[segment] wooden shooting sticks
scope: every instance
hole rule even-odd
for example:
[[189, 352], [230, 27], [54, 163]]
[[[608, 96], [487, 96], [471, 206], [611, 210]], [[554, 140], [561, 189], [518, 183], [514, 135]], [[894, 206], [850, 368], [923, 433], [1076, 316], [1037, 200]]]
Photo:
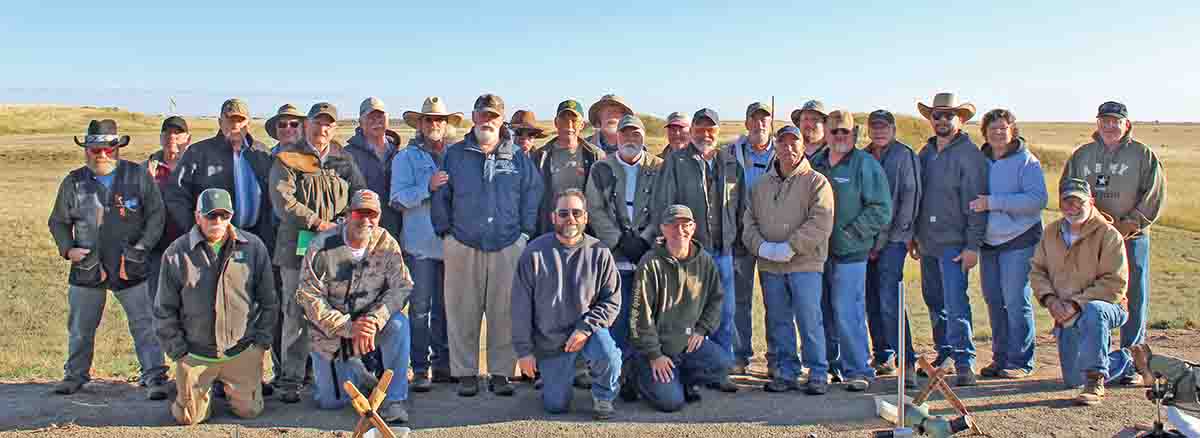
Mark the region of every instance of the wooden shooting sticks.
[[[924, 387], [912, 401], [914, 406], [919, 406], [925, 403], [934, 390], [940, 392], [958, 413], [960, 415], [964, 417], [970, 418], [970, 414], [966, 406], [955, 394], [948, 383], [944, 380], [946, 375], [950, 372], [950, 368], [934, 368], [924, 356], [918, 356], [918, 365], [928, 376], [928, 380]], [[970, 429], [973, 434], [983, 434], [974, 421], [969, 421]]]
[[372, 392], [369, 399], [363, 396], [351, 381], [344, 382], [343, 388], [350, 397], [353, 408], [361, 416], [353, 432], [352, 438], [362, 438], [373, 426], [383, 438], [398, 438], [383, 419], [378, 415], [377, 411], [383, 403], [388, 388], [393, 378], [393, 371], [389, 369], [384, 372], [377, 385]]

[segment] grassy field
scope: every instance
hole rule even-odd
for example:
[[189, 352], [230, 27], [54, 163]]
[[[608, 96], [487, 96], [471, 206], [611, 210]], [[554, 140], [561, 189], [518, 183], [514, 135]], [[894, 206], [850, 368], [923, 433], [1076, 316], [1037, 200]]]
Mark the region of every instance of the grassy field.
[[[66, 262], [57, 256], [45, 222], [57, 187], [65, 173], [83, 163], [83, 154], [70, 137], [81, 134], [89, 117], [116, 117], [124, 131], [134, 138], [130, 146], [122, 150], [123, 158], [141, 161], [156, 148], [160, 118], [115, 110], [95, 108], [0, 106], [0, 229], [6, 230], [0, 239], [0, 301], [0, 361], [0, 380], [59, 379], [66, 352]], [[1194, 292], [1200, 273], [1200, 201], [1185, 194], [1200, 191], [1200, 147], [1196, 134], [1200, 126], [1188, 124], [1138, 125], [1135, 132], [1143, 141], [1155, 146], [1169, 173], [1168, 191], [1170, 199], [1165, 217], [1155, 231], [1152, 251], [1153, 281], [1151, 324], [1157, 328], [1195, 328], [1200, 321], [1200, 296]], [[94, 375], [128, 378], [137, 376], [137, 364], [121, 307], [111, 300], [98, 335]], [[1055, 194], [1062, 163], [1075, 145], [1085, 142], [1093, 128], [1089, 123], [1021, 123], [1022, 130], [1046, 165], [1051, 192]], [[920, 297], [916, 262], [909, 261], [906, 272], [907, 297], [916, 340], [922, 344], [929, 344], [928, 312]], [[990, 338], [984, 303], [978, 289], [978, 273], [971, 280], [977, 340]], [[913, 145], [923, 144], [929, 128], [913, 118], [901, 118], [901, 139]], [[214, 119], [191, 120], [195, 141], [212, 135], [216, 125]], [[756, 304], [756, 350], [761, 355], [764, 350], [761, 298]], [[742, 131], [739, 121], [723, 123], [722, 137], [727, 141]], [[1047, 313], [1037, 310], [1039, 333], [1045, 333], [1050, 326]], [[254, 121], [255, 136], [267, 143], [261, 120]], [[339, 131], [343, 139], [352, 135], [352, 125], [345, 122]], [[664, 139], [655, 136], [649, 143], [660, 149]], [[967, 127], [977, 139], [978, 128], [972, 125]], [[403, 126], [402, 135], [411, 135], [412, 131]], [[1048, 220], [1057, 213], [1047, 210]]]

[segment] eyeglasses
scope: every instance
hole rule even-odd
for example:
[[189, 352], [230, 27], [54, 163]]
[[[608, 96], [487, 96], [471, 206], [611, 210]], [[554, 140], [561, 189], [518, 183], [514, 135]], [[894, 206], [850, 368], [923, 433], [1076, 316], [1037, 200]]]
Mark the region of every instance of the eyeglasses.
[[573, 217], [576, 219], [581, 219], [586, 215], [586, 211], [582, 209], [557, 209], [556, 212], [557, 216], [562, 219], [565, 219], [569, 217]]
[[288, 121], [281, 121], [277, 122], [277, 129], [293, 128], [297, 128], [301, 125], [300, 121], [296, 120], [292, 120]]
[[89, 152], [94, 155], [99, 155], [103, 154], [106, 155], [111, 156], [115, 153], [116, 149], [115, 147], [93, 147], [89, 148]]
[[355, 220], [374, 219], [378, 217], [379, 213], [373, 210], [363, 209], [358, 210], [351, 211], [351, 218]]
[[206, 214], [205, 218], [211, 221], [218, 221], [216, 220], [225, 221], [229, 221], [232, 217], [232, 213], [224, 211], [213, 211]]
[[930, 113], [933, 120], [943, 120], [950, 121], [954, 119], [957, 115], [954, 111], [934, 111]]
[[852, 132], [849, 129], [841, 128], [837, 129], [834, 129], [830, 132], [834, 135], [848, 135]]

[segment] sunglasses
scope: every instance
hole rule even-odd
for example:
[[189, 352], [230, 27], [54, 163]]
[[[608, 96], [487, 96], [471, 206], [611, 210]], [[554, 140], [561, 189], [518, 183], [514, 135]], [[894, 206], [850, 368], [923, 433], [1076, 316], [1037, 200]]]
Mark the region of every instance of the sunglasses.
[[573, 217], [576, 219], [581, 219], [586, 215], [586, 211], [582, 209], [557, 209], [556, 212], [557, 216], [562, 219], [565, 219], [569, 217]]
[[955, 112], [949, 111], [934, 111], [930, 114], [933, 120], [942, 120], [951, 121], [957, 116]]
[[116, 149], [115, 147], [92, 147], [94, 148], [89, 148], [89, 152], [94, 155], [99, 155], [103, 154], [106, 155], [111, 156], [115, 153]]
[[372, 219], [379, 217], [379, 213], [372, 210], [361, 209], [363, 210], [355, 210], [351, 212], [351, 218], [355, 220]]
[[296, 120], [292, 120], [288, 121], [283, 121], [277, 122], [277, 129], [293, 128], [297, 128], [301, 125], [300, 121]]
[[205, 215], [206, 219], [213, 221], [221, 220], [222, 221], [228, 221], [232, 218], [232, 214], [228, 212], [222, 211], [212, 211]]

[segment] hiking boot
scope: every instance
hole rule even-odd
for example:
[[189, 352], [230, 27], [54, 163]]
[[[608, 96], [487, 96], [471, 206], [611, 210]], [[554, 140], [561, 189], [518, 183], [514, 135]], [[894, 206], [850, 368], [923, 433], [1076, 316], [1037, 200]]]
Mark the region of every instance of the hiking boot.
[[385, 402], [378, 412], [379, 416], [387, 423], [407, 423], [409, 420], [409, 415], [404, 405], [404, 401], [395, 401], [391, 402]]
[[446, 369], [434, 369], [432, 373], [432, 382], [437, 384], [452, 383], [459, 383], [459, 379], [453, 376], [450, 370]]
[[829, 381], [832, 383], [844, 383], [844, 377], [840, 371], [831, 371], [829, 374]]
[[86, 383], [84, 380], [72, 379], [64, 379], [54, 386], [53, 391], [58, 394], [67, 395], [72, 394], [80, 390], [82, 386]]
[[459, 384], [458, 390], [457, 392], [459, 396], [466, 397], [472, 397], [478, 394], [479, 390], [479, 380], [478, 376], [465, 376], [458, 378]]
[[637, 401], [640, 397], [638, 393], [634, 382], [630, 381], [626, 381], [620, 385], [619, 394], [623, 401], [629, 403]]
[[1077, 403], [1087, 406], [1092, 406], [1100, 404], [1104, 397], [1106, 392], [1104, 385], [1104, 378], [1103, 374], [1096, 372], [1089, 372], [1087, 375], [1087, 381], [1082, 391], [1075, 399]]
[[764, 385], [764, 389], [766, 392], [779, 393], [800, 389], [799, 383], [795, 380], [782, 377], [778, 377], [771, 380]]
[[742, 361], [738, 361], [734, 366], [729, 369], [729, 374], [734, 375], [748, 375], [747, 371], [749, 364]]
[[686, 403], [694, 403], [698, 402], [702, 400], [699, 387], [696, 385], [688, 385], [684, 387], [684, 398]]
[[1032, 371], [1028, 371], [1023, 369], [1002, 369], [997, 372], [997, 377], [999, 378], [1012, 380], [1028, 378], [1032, 376]]
[[906, 389], [914, 389], [918, 388], [918, 384], [916, 378], [917, 374], [916, 373], [915, 366], [911, 364], [907, 364], [905, 368], [904, 382]]
[[414, 375], [413, 379], [410, 383], [410, 388], [413, 392], [424, 393], [432, 391], [432, 382], [426, 373], [422, 372]]
[[593, 398], [593, 417], [597, 420], [606, 420], [611, 419], [614, 413], [613, 400], [604, 400]]
[[774, 378], [777, 373], [777, 368], [776, 366], [772, 364], [768, 364], [767, 369], [767, 379], [774, 379]]
[[849, 380], [847, 384], [846, 389], [851, 392], [862, 392], [867, 390], [870, 386], [870, 382], [866, 379], [862, 377], [857, 377]]
[[965, 369], [959, 372], [954, 381], [954, 386], [964, 387], [965, 386], [978, 386], [978, 378], [975, 372], [970, 369]]
[[997, 362], [992, 362], [992, 363], [984, 367], [979, 370], [979, 376], [987, 378], [996, 378], [1001, 377], [1000, 374], [1003, 370]]
[[291, 404], [300, 402], [301, 399], [299, 390], [295, 388], [285, 388], [281, 389], [279, 398], [281, 402]]
[[162, 378], [153, 380], [147, 384], [147, 400], [164, 400], [168, 397], [171, 386], [168, 384], [168, 380], [164, 377]]
[[871, 365], [874, 369], [877, 376], [886, 376], [894, 374], [896, 372], [896, 368], [892, 365], [890, 361], [874, 361]]
[[1143, 375], [1135, 373], [1136, 374], [1127, 375], [1123, 376], [1118, 379], [1117, 384], [1123, 386], [1142, 386], [1144, 382]]
[[824, 380], [814, 379], [810, 379], [808, 383], [806, 384], [804, 392], [809, 395], [825, 395], [828, 391], [828, 382]]
[[1149, 362], [1153, 354], [1148, 344], [1138, 344], [1129, 347], [1129, 351], [1132, 358], [1135, 369], [1142, 377], [1144, 382], [1148, 382], [1153, 383], [1155, 379], [1150, 368]]
[[516, 389], [506, 376], [496, 376], [491, 376], [489, 383], [489, 390], [493, 393], [499, 396], [504, 396], [506, 397], [514, 395]]
[[729, 393], [734, 393], [738, 391], [738, 387], [730, 378], [728, 374], [725, 374], [717, 381], [709, 383], [708, 386], [711, 389], [720, 390], [718, 391]]
[[275, 391], [274, 382], [263, 382], [261, 386], [261, 392], [263, 397], [269, 397], [273, 395]]
[[[933, 368], [941, 368], [949, 361], [949, 357], [944, 357], [939, 355], [935, 359], [931, 364]], [[916, 371], [917, 375], [924, 378], [928, 378], [929, 376], [924, 369], [918, 368]], [[955, 374], [955, 371], [952, 367], [947, 375], [951, 375]], [[915, 366], [915, 360], [914, 363]]]
[[575, 374], [573, 383], [574, 387], [581, 389], [590, 389], [592, 385], [592, 378], [589, 369], [585, 367], [586, 368], [577, 369]]

